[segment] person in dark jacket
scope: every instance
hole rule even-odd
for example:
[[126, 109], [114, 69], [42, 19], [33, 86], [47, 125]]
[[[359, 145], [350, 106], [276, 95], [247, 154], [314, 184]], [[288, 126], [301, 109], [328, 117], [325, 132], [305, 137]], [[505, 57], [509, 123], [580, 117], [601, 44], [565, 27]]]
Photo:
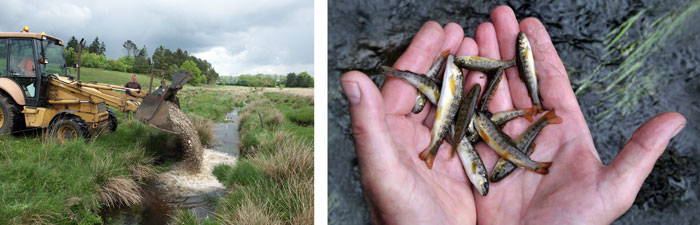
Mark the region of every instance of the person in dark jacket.
[[[137, 81], [135, 73], [133, 76], [132, 74], [132, 81], [126, 83], [124, 87], [128, 88], [141, 90], [141, 86]], [[125, 120], [130, 115], [130, 111], [125, 111]], [[136, 97], [134, 94], [133, 96], [129, 90], [128, 89], [126, 92], [128, 96]]]

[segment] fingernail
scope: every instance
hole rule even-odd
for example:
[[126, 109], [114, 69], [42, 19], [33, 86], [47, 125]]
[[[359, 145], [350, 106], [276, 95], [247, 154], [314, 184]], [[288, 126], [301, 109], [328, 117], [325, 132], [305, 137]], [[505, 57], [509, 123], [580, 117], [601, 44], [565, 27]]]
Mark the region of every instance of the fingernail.
[[361, 95], [358, 85], [356, 82], [351, 82], [347, 81], [349, 82], [342, 82], [341, 85], [349, 102], [353, 105], [359, 103]]
[[672, 137], [677, 135], [684, 127], [686, 124], [687, 123], [683, 123], [679, 125], [673, 132], [673, 133]]

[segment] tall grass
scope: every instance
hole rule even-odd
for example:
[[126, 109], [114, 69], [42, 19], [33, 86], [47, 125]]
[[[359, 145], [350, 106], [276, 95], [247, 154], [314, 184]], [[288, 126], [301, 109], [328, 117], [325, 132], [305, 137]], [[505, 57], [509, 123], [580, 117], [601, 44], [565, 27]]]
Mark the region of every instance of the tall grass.
[[[221, 165], [215, 168], [214, 173], [220, 181], [233, 190], [220, 201], [216, 211], [219, 221], [224, 224], [313, 224], [313, 126], [309, 137], [305, 132], [307, 128], [296, 123], [287, 118], [283, 112], [290, 110], [313, 108], [313, 99], [301, 97], [295, 95], [279, 96], [275, 94], [264, 93], [264, 95], [255, 95], [253, 100], [247, 105], [245, 110], [241, 115], [241, 151], [244, 159], [240, 160], [235, 167]], [[300, 107], [296, 109], [289, 104], [296, 104], [299, 102]], [[263, 113], [262, 124], [259, 113]]]
[[[695, 13], [700, 6], [700, 1], [696, 0], [683, 7], [679, 7], [680, 10], [667, 12], [651, 21], [641, 19], [649, 10], [643, 10], [634, 15], [612, 30], [606, 36], [606, 52], [604, 56], [604, 62], [598, 65], [591, 74], [574, 82], [578, 87], [575, 92], [578, 95], [597, 86], [596, 93], [603, 96], [597, 104], [598, 106], [607, 105], [613, 105], [595, 115], [598, 124], [612, 117], [617, 112], [624, 116], [630, 113], [642, 97], [653, 94], [661, 78], [670, 75], [666, 72], [660, 71], [654, 69], [655, 64], [653, 56], [665, 47], [674, 36], [682, 32], [679, 28], [684, 24], [691, 21]], [[642, 33], [631, 33], [627, 31], [633, 27], [640, 29]]]
[[42, 141], [40, 136], [14, 137], [10, 135], [0, 135], [0, 224], [17, 224], [38, 223], [65, 224], [88, 223], [101, 221], [97, 213], [104, 207], [115, 206], [132, 206], [140, 204], [142, 198], [138, 184], [144, 182], [155, 174], [158, 169], [152, 164], [154, 157], [141, 142], [132, 141], [144, 137], [149, 137], [161, 131], [134, 123], [126, 122], [112, 135], [101, 134], [89, 141], [69, 141], [63, 144], [50, 140]]

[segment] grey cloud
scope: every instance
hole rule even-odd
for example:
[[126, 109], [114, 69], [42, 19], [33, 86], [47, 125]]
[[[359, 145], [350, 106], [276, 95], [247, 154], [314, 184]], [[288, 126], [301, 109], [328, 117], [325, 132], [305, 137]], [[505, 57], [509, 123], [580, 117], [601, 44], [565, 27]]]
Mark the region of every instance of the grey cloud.
[[[107, 46], [107, 57], [116, 58], [123, 56], [125, 52], [121, 46], [124, 41], [131, 40], [140, 48], [146, 45], [150, 54], [160, 45], [173, 50], [180, 48], [194, 54], [205, 55], [213, 59], [206, 59], [214, 64], [213, 58], [234, 58], [243, 62], [236, 62], [239, 68], [223, 65], [213, 65], [217, 68], [229, 68], [225, 71], [216, 70], [221, 74], [239, 75], [242, 70], [248, 71], [252, 68], [309, 68], [308, 72], [313, 73], [313, 1], [277, 0], [231, 1], [182, 1], [162, 0], [152, 1], [138, 0], [116, 1], [93, 1], [87, 0], [71, 1], [9, 0], [0, 10], [0, 15], [7, 19], [0, 20], [0, 31], [19, 31], [23, 25], [29, 25], [32, 32], [43, 31], [68, 41], [72, 35], [77, 38], [84, 37], [89, 45], [97, 35]], [[225, 52], [211, 50], [222, 46], [230, 56], [218, 56], [214, 54], [197, 54], [207, 52]], [[244, 52], [246, 57], [233, 57]], [[279, 71], [280, 74], [299, 71]]]

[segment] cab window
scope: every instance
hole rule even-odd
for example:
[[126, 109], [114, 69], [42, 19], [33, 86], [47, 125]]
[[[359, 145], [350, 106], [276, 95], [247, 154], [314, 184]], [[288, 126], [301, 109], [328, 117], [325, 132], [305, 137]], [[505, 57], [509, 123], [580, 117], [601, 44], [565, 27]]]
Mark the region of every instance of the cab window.
[[8, 50], [7, 39], [0, 39], [0, 77], [6, 77], [7, 75], [7, 68], [8, 58], [7, 60]]
[[12, 40], [10, 48], [10, 60], [9, 64], [10, 68], [10, 76], [29, 77], [35, 77], [35, 72], [36, 68], [34, 56], [33, 44], [31, 39], [15, 39], [17, 40]]

